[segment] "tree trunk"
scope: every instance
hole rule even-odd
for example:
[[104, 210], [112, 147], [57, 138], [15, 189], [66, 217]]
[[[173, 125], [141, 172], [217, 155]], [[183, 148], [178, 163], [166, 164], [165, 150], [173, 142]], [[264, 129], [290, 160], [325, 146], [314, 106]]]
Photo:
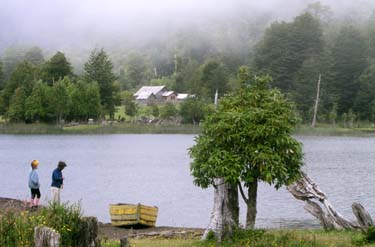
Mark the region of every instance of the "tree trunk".
[[214, 198], [214, 204], [211, 216], [210, 222], [203, 235], [201, 239], [206, 239], [211, 230], [215, 235], [220, 242], [223, 238], [231, 236], [235, 227], [237, 227], [239, 223], [239, 215], [238, 194], [238, 190], [237, 185], [233, 186], [225, 182], [223, 178], [215, 179]]
[[[356, 217], [358, 222], [352, 222], [343, 217], [333, 206], [328, 200], [327, 196], [320, 189], [306, 174], [302, 173], [301, 178], [293, 184], [288, 186], [287, 189], [296, 199], [302, 200], [306, 202], [305, 209], [317, 218], [320, 222], [324, 229], [365, 229], [369, 226], [374, 225], [371, 217], [361, 204], [355, 203], [352, 206], [353, 212]], [[319, 204], [319, 203], [323, 204], [323, 209]]]
[[60, 239], [60, 234], [58, 233], [54, 230], [50, 228], [46, 227], [35, 227], [34, 232], [34, 239], [35, 247], [59, 247]]
[[316, 126], [317, 113], [318, 109], [320, 91], [321, 75], [320, 73], [319, 76], [319, 77], [317, 85], [317, 93], [315, 102], [313, 118], [312, 122], [311, 127], [315, 128]]
[[256, 180], [248, 185], [248, 198], [246, 202], [247, 206], [246, 225], [246, 229], [253, 229], [255, 225], [257, 210], [257, 195], [258, 181]]

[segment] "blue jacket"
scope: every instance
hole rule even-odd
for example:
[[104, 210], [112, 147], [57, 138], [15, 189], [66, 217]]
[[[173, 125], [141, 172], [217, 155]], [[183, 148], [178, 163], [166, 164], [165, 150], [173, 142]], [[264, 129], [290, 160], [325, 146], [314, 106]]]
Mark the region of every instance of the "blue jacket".
[[29, 183], [29, 188], [34, 189], [38, 189], [40, 186], [38, 174], [36, 169], [33, 169], [30, 171], [28, 185]]
[[63, 178], [62, 173], [60, 169], [57, 168], [53, 171], [52, 176], [52, 182], [51, 186], [54, 187], [61, 188], [61, 186], [63, 183]]

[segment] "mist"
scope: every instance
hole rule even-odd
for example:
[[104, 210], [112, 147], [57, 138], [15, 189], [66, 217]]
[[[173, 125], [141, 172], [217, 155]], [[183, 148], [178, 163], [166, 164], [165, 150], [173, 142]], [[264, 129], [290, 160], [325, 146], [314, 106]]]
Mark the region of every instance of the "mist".
[[[52, 53], [58, 50], [69, 52], [79, 50], [83, 53], [87, 53], [95, 47], [103, 47], [113, 50], [120, 46], [132, 47], [147, 43], [168, 41], [169, 36], [183, 30], [194, 30], [202, 36], [207, 36], [207, 39], [215, 39], [215, 32], [221, 32], [221, 27], [225, 27], [227, 33], [238, 24], [244, 26], [253, 24], [260, 19], [259, 30], [263, 30], [269, 23], [278, 20], [289, 20], [301, 13], [308, 4], [317, 1], [305, 0], [207, 0], [203, 1], [199, 0], [140, 0], [136, 1], [124, 0], [33, 0], [0, 0], [0, 54], [9, 46], [37, 46]], [[320, 3], [330, 6], [337, 19], [343, 17], [347, 18], [352, 15], [361, 16], [369, 16], [375, 7], [375, 2], [371, 0], [365, 0], [353, 1], [325, 0]], [[236, 47], [239, 42], [234, 36], [232, 41]], [[252, 43], [260, 38], [254, 35]]]

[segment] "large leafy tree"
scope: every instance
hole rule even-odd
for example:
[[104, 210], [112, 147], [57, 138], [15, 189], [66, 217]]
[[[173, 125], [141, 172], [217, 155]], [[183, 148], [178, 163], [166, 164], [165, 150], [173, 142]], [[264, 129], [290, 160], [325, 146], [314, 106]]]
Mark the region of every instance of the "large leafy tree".
[[69, 111], [69, 105], [71, 105], [71, 99], [68, 88], [69, 88], [69, 84], [71, 83], [68, 77], [65, 77], [65, 78], [54, 83], [51, 94], [52, 94], [51, 101], [51, 105], [57, 121], [57, 123], [61, 123], [64, 118], [68, 115]]
[[97, 82], [100, 89], [100, 93], [101, 103], [105, 112], [110, 115], [111, 119], [113, 119], [115, 110], [115, 91], [114, 82], [116, 77], [112, 70], [113, 70], [113, 65], [105, 51], [102, 49], [98, 51], [96, 49], [92, 51], [88, 61], [84, 66], [85, 73], [84, 76], [87, 82]]
[[[191, 169], [195, 184], [204, 188], [213, 185], [216, 178], [222, 178], [231, 185], [238, 185], [242, 191], [241, 182], [247, 189], [247, 198], [245, 193], [241, 193], [247, 204], [247, 215], [246, 224], [247, 228], [251, 228], [255, 225], [257, 192], [258, 182], [263, 181], [273, 185], [277, 188], [291, 183], [299, 177], [303, 157], [301, 144], [291, 136], [291, 132], [297, 121], [292, 104], [286, 100], [282, 94], [277, 89], [269, 89], [270, 77], [259, 77], [250, 85], [242, 85], [240, 90], [234, 94], [225, 97], [220, 100], [217, 110], [205, 118], [202, 127], [202, 133], [195, 139], [196, 143], [190, 150], [190, 154], [193, 159]], [[242, 82], [249, 80], [246, 68], [241, 68], [239, 77]]]
[[29, 121], [35, 121], [46, 120], [47, 115], [49, 107], [48, 106], [48, 95], [50, 91], [49, 87], [44, 82], [40, 81], [36, 82], [33, 88], [31, 95], [26, 99], [25, 106], [25, 118]]
[[65, 54], [61, 52], [58, 52], [46, 62], [43, 67], [43, 79], [51, 85], [55, 82], [59, 80], [61, 80], [66, 76], [73, 76], [72, 67], [70, 63], [65, 56]]

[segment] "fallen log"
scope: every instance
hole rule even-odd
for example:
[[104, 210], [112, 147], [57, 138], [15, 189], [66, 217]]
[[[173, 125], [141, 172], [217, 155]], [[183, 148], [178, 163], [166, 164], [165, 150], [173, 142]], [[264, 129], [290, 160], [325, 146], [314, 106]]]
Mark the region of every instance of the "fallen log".
[[304, 173], [303, 172], [301, 178], [294, 183], [288, 186], [287, 185], [287, 189], [296, 199], [301, 200], [306, 202], [305, 209], [307, 211], [317, 218], [324, 229], [360, 229], [364, 230], [373, 225], [373, 221], [371, 217], [361, 204], [355, 202], [352, 206], [352, 210], [358, 222], [352, 222], [347, 219], [340, 214], [333, 206], [329, 201], [325, 193], [321, 191], [317, 184]]

